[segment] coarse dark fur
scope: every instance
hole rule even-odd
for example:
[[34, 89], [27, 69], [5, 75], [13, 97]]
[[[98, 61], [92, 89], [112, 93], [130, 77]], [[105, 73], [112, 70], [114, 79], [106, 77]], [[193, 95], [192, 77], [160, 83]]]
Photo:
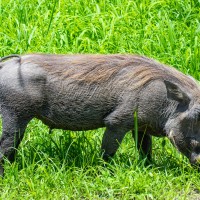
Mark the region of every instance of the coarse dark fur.
[[[138, 148], [142, 154], [151, 160], [151, 135], [160, 136], [167, 136], [176, 147], [180, 151], [189, 158], [192, 163], [197, 163], [200, 159], [200, 123], [198, 119], [200, 112], [200, 89], [198, 83], [192, 78], [187, 76], [173, 68], [159, 63], [151, 59], [142, 56], [132, 55], [55, 55], [32, 54], [20, 56], [11, 56], [13, 58], [3, 62], [6, 59], [1, 59], [0, 80], [0, 99], [1, 111], [3, 122], [3, 133], [0, 141], [1, 163], [3, 163], [3, 156], [7, 157], [11, 162], [16, 154], [13, 147], [17, 148], [21, 141], [27, 124], [34, 117], [40, 119], [52, 129], [57, 128], [69, 130], [86, 130], [95, 129], [101, 127], [106, 127], [102, 143], [103, 158], [106, 160], [115, 153], [125, 134], [129, 131], [134, 129], [133, 114], [137, 110], [139, 126], [139, 137]], [[0, 171], [3, 175], [3, 164]]]

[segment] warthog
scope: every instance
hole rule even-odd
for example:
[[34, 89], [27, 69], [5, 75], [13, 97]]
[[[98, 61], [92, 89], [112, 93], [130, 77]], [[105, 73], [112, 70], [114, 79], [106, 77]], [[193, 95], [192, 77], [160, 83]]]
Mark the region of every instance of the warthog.
[[3, 160], [5, 156], [9, 161], [13, 161], [15, 154], [15, 150], [21, 142], [27, 125], [30, 120], [35, 117], [41, 120], [52, 129], [55, 128], [75, 131], [96, 129], [100, 127], [106, 127], [102, 142], [103, 157], [105, 160], [114, 155], [126, 133], [134, 128], [133, 112], [137, 111], [138, 119], [138, 148], [141, 153], [151, 159], [152, 140], [150, 136], [167, 136], [175, 147], [186, 156], [188, 157], [191, 163], [195, 164], [200, 161], [200, 89], [198, 83], [192, 78], [187, 76], [173, 68], [159, 63], [151, 59], [142, 56], [132, 55], [53, 55], [31, 54], [22, 56], [12, 55], [1, 59], [0, 68], [0, 102], [3, 125], [3, 131], [0, 142], [0, 170], [3, 175]]

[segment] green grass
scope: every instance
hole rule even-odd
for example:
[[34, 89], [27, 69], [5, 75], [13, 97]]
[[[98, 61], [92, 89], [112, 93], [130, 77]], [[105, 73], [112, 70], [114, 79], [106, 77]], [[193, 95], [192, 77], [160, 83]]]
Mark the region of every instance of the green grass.
[[[200, 80], [199, 70], [200, 62], [200, 0], [194, 0], [90, 0], [59, 0], [0, 0], [0, 57], [15, 53], [22, 54], [35, 52], [72, 54], [79, 53], [96, 53], [100, 54], [121, 53], [130, 53], [146, 55], [173, 66], [186, 73]], [[113, 160], [105, 168], [100, 153], [101, 141], [104, 129], [85, 132], [75, 132], [54, 130], [52, 134], [48, 134], [48, 128], [39, 121], [34, 119], [27, 128], [24, 140], [20, 146], [16, 160], [13, 164], [6, 163], [5, 178], [0, 180], [0, 199], [114, 199], [200, 199], [200, 174], [190, 166], [188, 160], [177, 152], [175, 148], [165, 139], [153, 138], [153, 160], [151, 166], [145, 167], [143, 161], [138, 161], [134, 143], [130, 133], [128, 133]]]

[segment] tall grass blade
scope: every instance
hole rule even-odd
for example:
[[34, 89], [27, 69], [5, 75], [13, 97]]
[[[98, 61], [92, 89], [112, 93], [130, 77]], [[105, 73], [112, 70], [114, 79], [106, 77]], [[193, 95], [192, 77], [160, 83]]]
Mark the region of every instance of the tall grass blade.
[[47, 31], [46, 35], [48, 35], [52, 22], [54, 13], [55, 13], [55, 9], [57, 1], [58, 0], [54, 0], [54, 2], [52, 10], [50, 19]]

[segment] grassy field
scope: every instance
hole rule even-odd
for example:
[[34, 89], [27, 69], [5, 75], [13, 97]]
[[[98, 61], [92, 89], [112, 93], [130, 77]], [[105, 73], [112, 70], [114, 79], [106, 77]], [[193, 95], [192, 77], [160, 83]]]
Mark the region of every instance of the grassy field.
[[[76, 54], [77, 53], [96, 53], [101, 54], [124, 53], [142, 54], [156, 59], [164, 63], [171, 65], [188, 74], [200, 80], [199, 70], [200, 62], [200, 0], [194, 0], [67, 0], [0, 0], [0, 57], [10, 54], [22, 54], [35, 52]], [[23, 142], [20, 146], [16, 160], [13, 164], [7, 162], [5, 166], [5, 177], [0, 180], [0, 199], [113, 199], [170, 199], [193, 199], [200, 199], [200, 174], [190, 166], [188, 160], [177, 152], [167, 139], [153, 138], [153, 160], [151, 166], [145, 167], [142, 161], [138, 161], [133, 140], [128, 133], [116, 155], [106, 168], [100, 154], [100, 145], [104, 129], [84, 132], [75, 132], [54, 130], [52, 134], [48, 134], [48, 128], [35, 118], [28, 126]]]

